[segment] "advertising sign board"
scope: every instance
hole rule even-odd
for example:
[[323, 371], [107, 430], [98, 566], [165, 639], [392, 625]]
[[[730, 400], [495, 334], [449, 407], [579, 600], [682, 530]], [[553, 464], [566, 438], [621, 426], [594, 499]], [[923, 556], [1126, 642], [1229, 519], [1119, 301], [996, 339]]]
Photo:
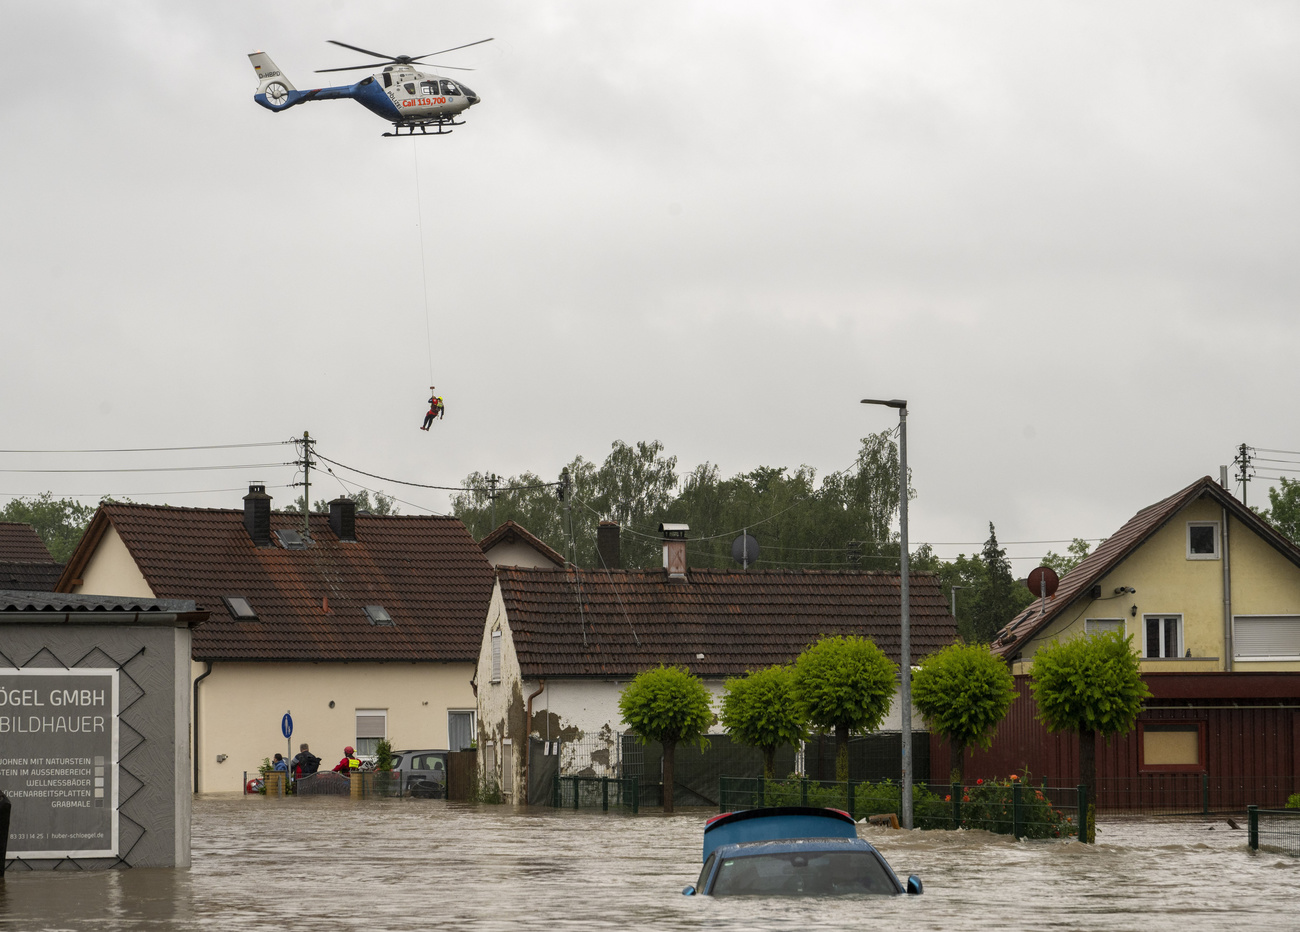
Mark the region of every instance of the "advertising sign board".
[[118, 726], [119, 672], [115, 669], [27, 669], [0, 671], [0, 786], [12, 802], [8, 858], [114, 857], [118, 855]]

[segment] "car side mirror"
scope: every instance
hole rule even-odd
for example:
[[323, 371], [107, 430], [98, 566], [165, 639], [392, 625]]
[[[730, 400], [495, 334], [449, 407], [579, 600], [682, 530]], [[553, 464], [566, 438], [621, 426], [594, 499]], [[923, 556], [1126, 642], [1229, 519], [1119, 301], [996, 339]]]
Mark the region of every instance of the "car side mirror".
[[921, 878], [917, 875], [913, 874], [908, 877], [907, 884], [907, 893], [910, 895], [919, 895], [923, 893], [923, 886]]
[[692, 885], [688, 885], [682, 889], [682, 894], [685, 896], [693, 896], [696, 892], [696, 888]]

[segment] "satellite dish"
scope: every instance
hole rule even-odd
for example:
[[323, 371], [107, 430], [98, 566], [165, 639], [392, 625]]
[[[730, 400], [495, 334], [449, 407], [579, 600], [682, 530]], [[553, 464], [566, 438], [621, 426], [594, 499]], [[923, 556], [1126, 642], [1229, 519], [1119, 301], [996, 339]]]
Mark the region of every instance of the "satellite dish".
[[734, 561], [740, 563], [746, 568], [750, 564], [757, 561], [759, 553], [759, 545], [757, 539], [746, 533], [735, 539], [731, 547], [731, 555]]
[[1050, 567], [1041, 565], [1030, 572], [1026, 584], [1030, 591], [1041, 598], [1044, 592], [1047, 597], [1052, 597], [1056, 593], [1059, 583], [1059, 578], [1056, 572]]

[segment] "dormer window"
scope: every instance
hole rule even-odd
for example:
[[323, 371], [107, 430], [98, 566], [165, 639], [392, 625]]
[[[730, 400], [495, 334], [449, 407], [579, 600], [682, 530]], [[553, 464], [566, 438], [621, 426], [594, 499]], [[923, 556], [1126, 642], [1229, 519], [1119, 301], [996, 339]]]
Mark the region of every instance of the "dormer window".
[[1219, 522], [1213, 521], [1193, 521], [1187, 523], [1187, 560], [1219, 560]]
[[239, 620], [256, 620], [258, 616], [246, 597], [238, 596], [221, 596], [222, 600], [232, 618]]
[[368, 605], [364, 607], [364, 612], [371, 625], [376, 626], [395, 626], [394, 620], [382, 605]]

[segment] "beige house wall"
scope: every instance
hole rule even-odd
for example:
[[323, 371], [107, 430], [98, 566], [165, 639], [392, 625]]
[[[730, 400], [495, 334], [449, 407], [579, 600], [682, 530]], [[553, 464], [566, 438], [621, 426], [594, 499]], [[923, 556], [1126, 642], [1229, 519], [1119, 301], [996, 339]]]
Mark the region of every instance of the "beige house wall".
[[71, 589], [75, 593], [119, 596], [130, 598], [156, 598], [115, 528], [110, 524], [102, 536], [82, 574], [82, 584]]
[[[301, 742], [308, 742], [313, 753], [322, 759], [322, 769], [331, 769], [343, 755], [343, 747], [356, 744], [355, 717], [357, 709], [387, 710], [387, 736], [395, 749], [448, 748], [448, 709], [474, 709], [475, 699], [470, 682], [474, 665], [467, 663], [215, 663], [211, 673], [198, 686], [198, 793], [241, 793], [245, 771], [253, 774], [264, 759], [285, 751], [288, 743], [295, 755]], [[284, 712], [291, 712], [294, 724], [293, 737], [287, 743], [280, 729]], [[191, 667], [193, 680], [203, 673], [205, 664], [195, 662]]]
[[[1125, 633], [1132, 636], [1134, 649], [1141, 653], [1145, 615], [1182, 615], [1184, 653], [1190, 650], [1191, 657], [1142, 660], [1142, 672], [1212, 672], [1228, 670], [1228, 649], [1224, 620], [1223, 508], [1208, 496], [1191, 503], [1100, 580], [1101, 599], [1082, 599], [1025, 645], [1012, 670], [1017, 673], [1030, 673], [1033, 655], [1043, 644], [1084, 634], [1086, 619], [1122, 619]], [[1231, 611], [1233, 616], [1300, 614], [1300, 569], [1244, 524], [1229, 515], [1227, 549], [1231, 579]], [[1187, 546], [1189, 522], [1215, 522], [1219, 525], [1220, 556], [1213, 559], [1188, 559]], [[1232, 667], [1252, 671], [1300, 671], [1300, 662], [1270, 661], [1234, 661]], [[1118, 587], [1132, 587], [1137, 592], [1114, 595]]]
[[541, 554], [533, 547], [521, 541], [517, 540], [513, 542], [502, 542], [485, 551], [485, 556], [489, 563], [495, 566], [509, 566], [531, 568], [554, 568], [555, 564]]

